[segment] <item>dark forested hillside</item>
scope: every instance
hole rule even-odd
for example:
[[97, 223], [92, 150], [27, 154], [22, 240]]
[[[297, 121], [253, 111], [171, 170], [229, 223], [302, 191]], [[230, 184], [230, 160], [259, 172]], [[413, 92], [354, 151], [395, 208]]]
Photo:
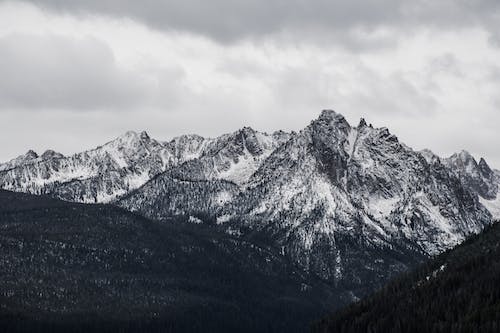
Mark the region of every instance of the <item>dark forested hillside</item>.
[[454, 249], [443, 254], [411, 273], [405, 274], [389, 284], [376, 294], [346, 308], [319, 323], [312, 330], [316, 332], [441, 332], [500, 332], [500, 224], [496, 223], [479, 235], [473, 237]]
[[116, 331], [166, 332], [303, 331], [328, 308], [336, 305], [333, 290], [319, 280], [298, 270], [281, 255], [201, 225], [174, 223], [160, 223], [143, 218], [113, 206], [76, 204], [43, 197], [0, 191], [0, 332], [63, 332]]

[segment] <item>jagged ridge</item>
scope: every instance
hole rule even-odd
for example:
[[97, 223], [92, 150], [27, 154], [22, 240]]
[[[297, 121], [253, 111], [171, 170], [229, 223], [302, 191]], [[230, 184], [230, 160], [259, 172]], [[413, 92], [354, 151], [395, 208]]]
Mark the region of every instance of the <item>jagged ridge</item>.
[[351, 126], [342, 115], [327, 109], [300, 132], [266, 134], [247, 128], [215, 138], [205, 138], [194, 135], [181, 136], [169, 142], [152, 140], [145, 132], [139, 134], [132, 132], [93, 150], [68, 157], [50, 154], [43, 158], [30, 154], [0, 166], [0, 187], [30, 193], [47, 193], [66, 200], [84, 202], [102, 202], [113, 201], [120, 206], [152, 218], [166, 220], [173, 216], [182, 215], [198, 222], [216, 223], [227, 232], [260, 241], [278, 249], [305, 270], [341, 286], [355, 298], [361, 296], [395, 274], [414, 265], [428, 256], [437, 254], [459, 243], [469, 235], [480, 231], [500, 214], [499, 175], [482, 159], [478, 162], [465, 151], [447, 158], [440, 158], [429, 151], [417, 152], [406, 146], [385, 128], [375, 128], [362, 119], [357, 127]]

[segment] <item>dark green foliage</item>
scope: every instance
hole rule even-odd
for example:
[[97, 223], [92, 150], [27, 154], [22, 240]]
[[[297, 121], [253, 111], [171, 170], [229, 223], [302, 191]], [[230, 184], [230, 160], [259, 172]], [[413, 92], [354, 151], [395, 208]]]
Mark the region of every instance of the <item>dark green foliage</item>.
[[423, 332], [500, 332], [500, 224], [496, 223], [479, 235], [473, 237], [456, 248], [437, 257], [413, 272], [404, 274], [373, 295], [338, 312], [314, 326], [314, 332]]
[[139, 216], [113, 206], [76, 204], [43, 197], [0, 191], [0, 332], [264, 332], [305, 331], [312, 321], [324, 315], [327, 309], [335, 305], [333, 289], [319, 280], [297, 269], [284, 257], [274, 251], [220, 232], [208, 226], [188, 224], [175, 221], [160, 223]]

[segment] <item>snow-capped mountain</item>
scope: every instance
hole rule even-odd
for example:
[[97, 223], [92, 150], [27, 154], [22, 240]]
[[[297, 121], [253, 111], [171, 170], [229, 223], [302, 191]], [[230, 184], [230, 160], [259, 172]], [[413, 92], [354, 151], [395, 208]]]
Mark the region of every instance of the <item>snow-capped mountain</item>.
[[65, 156], [52, 150], [48, 150], [40, 156], [32, 150], [30, 150], [25, 154], [17, 157], [3, 164], [0, 164], [0, 171], [10, 170], [20, 166], [33, 163], [37, 161], [41, 161], [53, 158], [61, 158]]
[[498, 191], [498, 183], [497, 176], [482, 157], [478, 163], [471, 154], [466, 151], [462, 151], [442, 160], [446, 165], [455, 172], [455, 173], [467, 187], [473, 188], [481, 197], [490, 200], [495, 198]]
[[109, 202], [141, 186], [157, 175], [190, 160], [195, 160], [204, 177], [216, 179], [221, 178], [230, 180], [242, 185], [257, 168], [260, 162], [287, 137], [286, 133], [276, 133], [272, 135], [257, 132], [249, 128], [245, 128], [240, 131], [213, 139], [208, 139], [195, 135], [186, 135], [178, 137], [169, 142], [160, 142], [150, 138], [146, 132], [136, 133], [131, 131], [116, 139], [92, 150], [66, 157], [49, 150], [39, 157], [33, 150], [0, 166], [0, 188], [35, 194], [50, 194], [62, 199], [79, 202]]
[[500, 179], [500, 172], [492, 169], [482, 157], [478, 163], [467, 151], [462, 151], [462, 152], [454, 154], [448, 158], [442, 160], [457, 176], [461, 181], [465, 187], [473, 189], [478, 195], [480, 203], [487, 208], [496, 220], [500, 220], [500, 197], [499, 193]]
[[[156, 174], [160, 172], [175, 159], [171, 151], [158, 142], [149, 138], [146, 133], [127, 132], [126, 134], [96, 149], [65, 157], [55, 154], [49, 155], [45, 153], [41, 158], [29, 158], [30, 152], [25, 157], [21, 157], [7, 164], [16, 166], [12, 168], [4, 167], [4, 171], [0, 172], [0, 182], [3, 189], [26, 192], [34, 194], [49, 193], [66, 200], [82, 202], [106, 202], [143, 184]], [[16, 161], [25, 159], [25, 163], [20, 164]]]
[[443, 159], [428, 150], [417, 152], [406, 146], [385, 128], [374, 128], [362, 119], [357, 127], [349, 124], [343, 116], [333, 111], [327, 110], [298, 133], [276, 132], [269, 135], [247, 128], [215, 138], [205, 138], [195, 135], [185, 135], [168, 142], [155, 141], [145, 133], [129, 132], [119, 138], [93, 150], [66, 157], [54, 153], [44, 154], [40, 157], [32, 152], [0, 166], [0, 188], [33, 193], [48, 193], [66, 200], [84, 202], [110, 202], [152, 218], [166, 220], [173, 216], [184, 216], [190, 221], [216, 224], [228, 232], [278, 249], [305, 270], [341, 286], [355, 297], [370, 291], [388, 278], [425, 258], [450, 248], [500, 217], [499, 172], [491, 169], [482, 158], [478, 163], [469, 153], [463, 152]]
[[332, 111], [325, 111], [302, 131], [288, 135], [260, 164], [247, 180], [239, 183], [214, 172], [213, 157], [204, 163], [199, 159], [193, 159], [162, 174], [122, 199], [118, 205], [158, 219], [178, 214], [186, 214], [205, 221], [216, 222], [229, 232], [273, 244], [303, 268], [341, 285], [346, 284], [348, 289], [359, 295], [374, 286], [366, 283], [370, 276], [378, 276], [383, 280], [405, 269], [425, 257], [439, 253], [454, 246], [492, 222], [499, 203], [491, 200], [497, 197], [499, 179], [483, 159], [475, 169], [451, 164], [452, 159], [442, 159], [428, 151], [417, 152], [403, 144], [385, 128], [374, 128], [362, 119], [357, 127], [351, 126], [343, 116]]
[[290, 134], [281, 131], [268, 135], [246, 127], [238, 131], [203, 141], [198, 157], [172, 167], [168, 170], [154, 178], [138, 190], [131, 193], [121, 199], [119, 205], [134, 211], [139, 211], [152, 218], [161, 219], [174, 215], [190, 215], [197, 219], [201, 217], [206, 221], [216, 219], [218, 211], [227, 203], [232, 201], [246, 186], [250, 178], [275, 149], [280, 146], [289, 139]]
[[275, 151], [252, 177], [247, 188], [221, 209], [217, 220], [244, 234], [250, 231], [252, 235], [271, 238], [302, 267], [339, 282], [361, 281], [372, 272], [383, 275], [405, 267], [408, 263], [408, 255], [434, 255], [459, 243], [472, 233], [476, 233], [492, 221], [491, 213], [480, 203], [477, 189], [461, 181], [456, 171], [449, 168], [438, 158], [430, 162], [420, 153], [414, 151], [403, 144], [385, 128], [376, 129], [366, 125], [363, 119], [357, 127], [351, 127], [342, 115], [326, 110], [321, 116]]

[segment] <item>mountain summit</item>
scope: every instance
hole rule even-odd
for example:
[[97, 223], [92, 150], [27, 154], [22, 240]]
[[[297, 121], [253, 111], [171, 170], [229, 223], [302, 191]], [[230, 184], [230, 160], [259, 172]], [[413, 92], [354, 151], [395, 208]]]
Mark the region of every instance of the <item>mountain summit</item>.
[[378, 287], [387, 279], [428, 257], [442, 252], [461, 242], [470, 235], [479, 232], [500, 215], [500, 173], [491, 169], [483, 158], [478, 163], [467, 151], [442, 159], [429, 151], [416, 152], [404, 144], [386, 128], [375, 128], [362, 119], [357, 127], [351, 126], [341, 114], [331, 110], [323, 110], [320, 116], [299, 132], [262, 133], [248, 127], [214, 138], [205, 138], [195, 135], [184, 135], [167, 142], [156, 141], [144, 133], [128, 132], [123, 136], [95, 149], [70, 156], [45, 159], [21, 159], [0, 166], [0, 188], [36, 194], [45, 193], [68, 201], [85, 202], [110, 202], [153, 219], [168, 221], [174, 217], [213, 225], [233, 235], [277, 249], [306, 272], [342, 288], [346, 298], [355, 299]]

